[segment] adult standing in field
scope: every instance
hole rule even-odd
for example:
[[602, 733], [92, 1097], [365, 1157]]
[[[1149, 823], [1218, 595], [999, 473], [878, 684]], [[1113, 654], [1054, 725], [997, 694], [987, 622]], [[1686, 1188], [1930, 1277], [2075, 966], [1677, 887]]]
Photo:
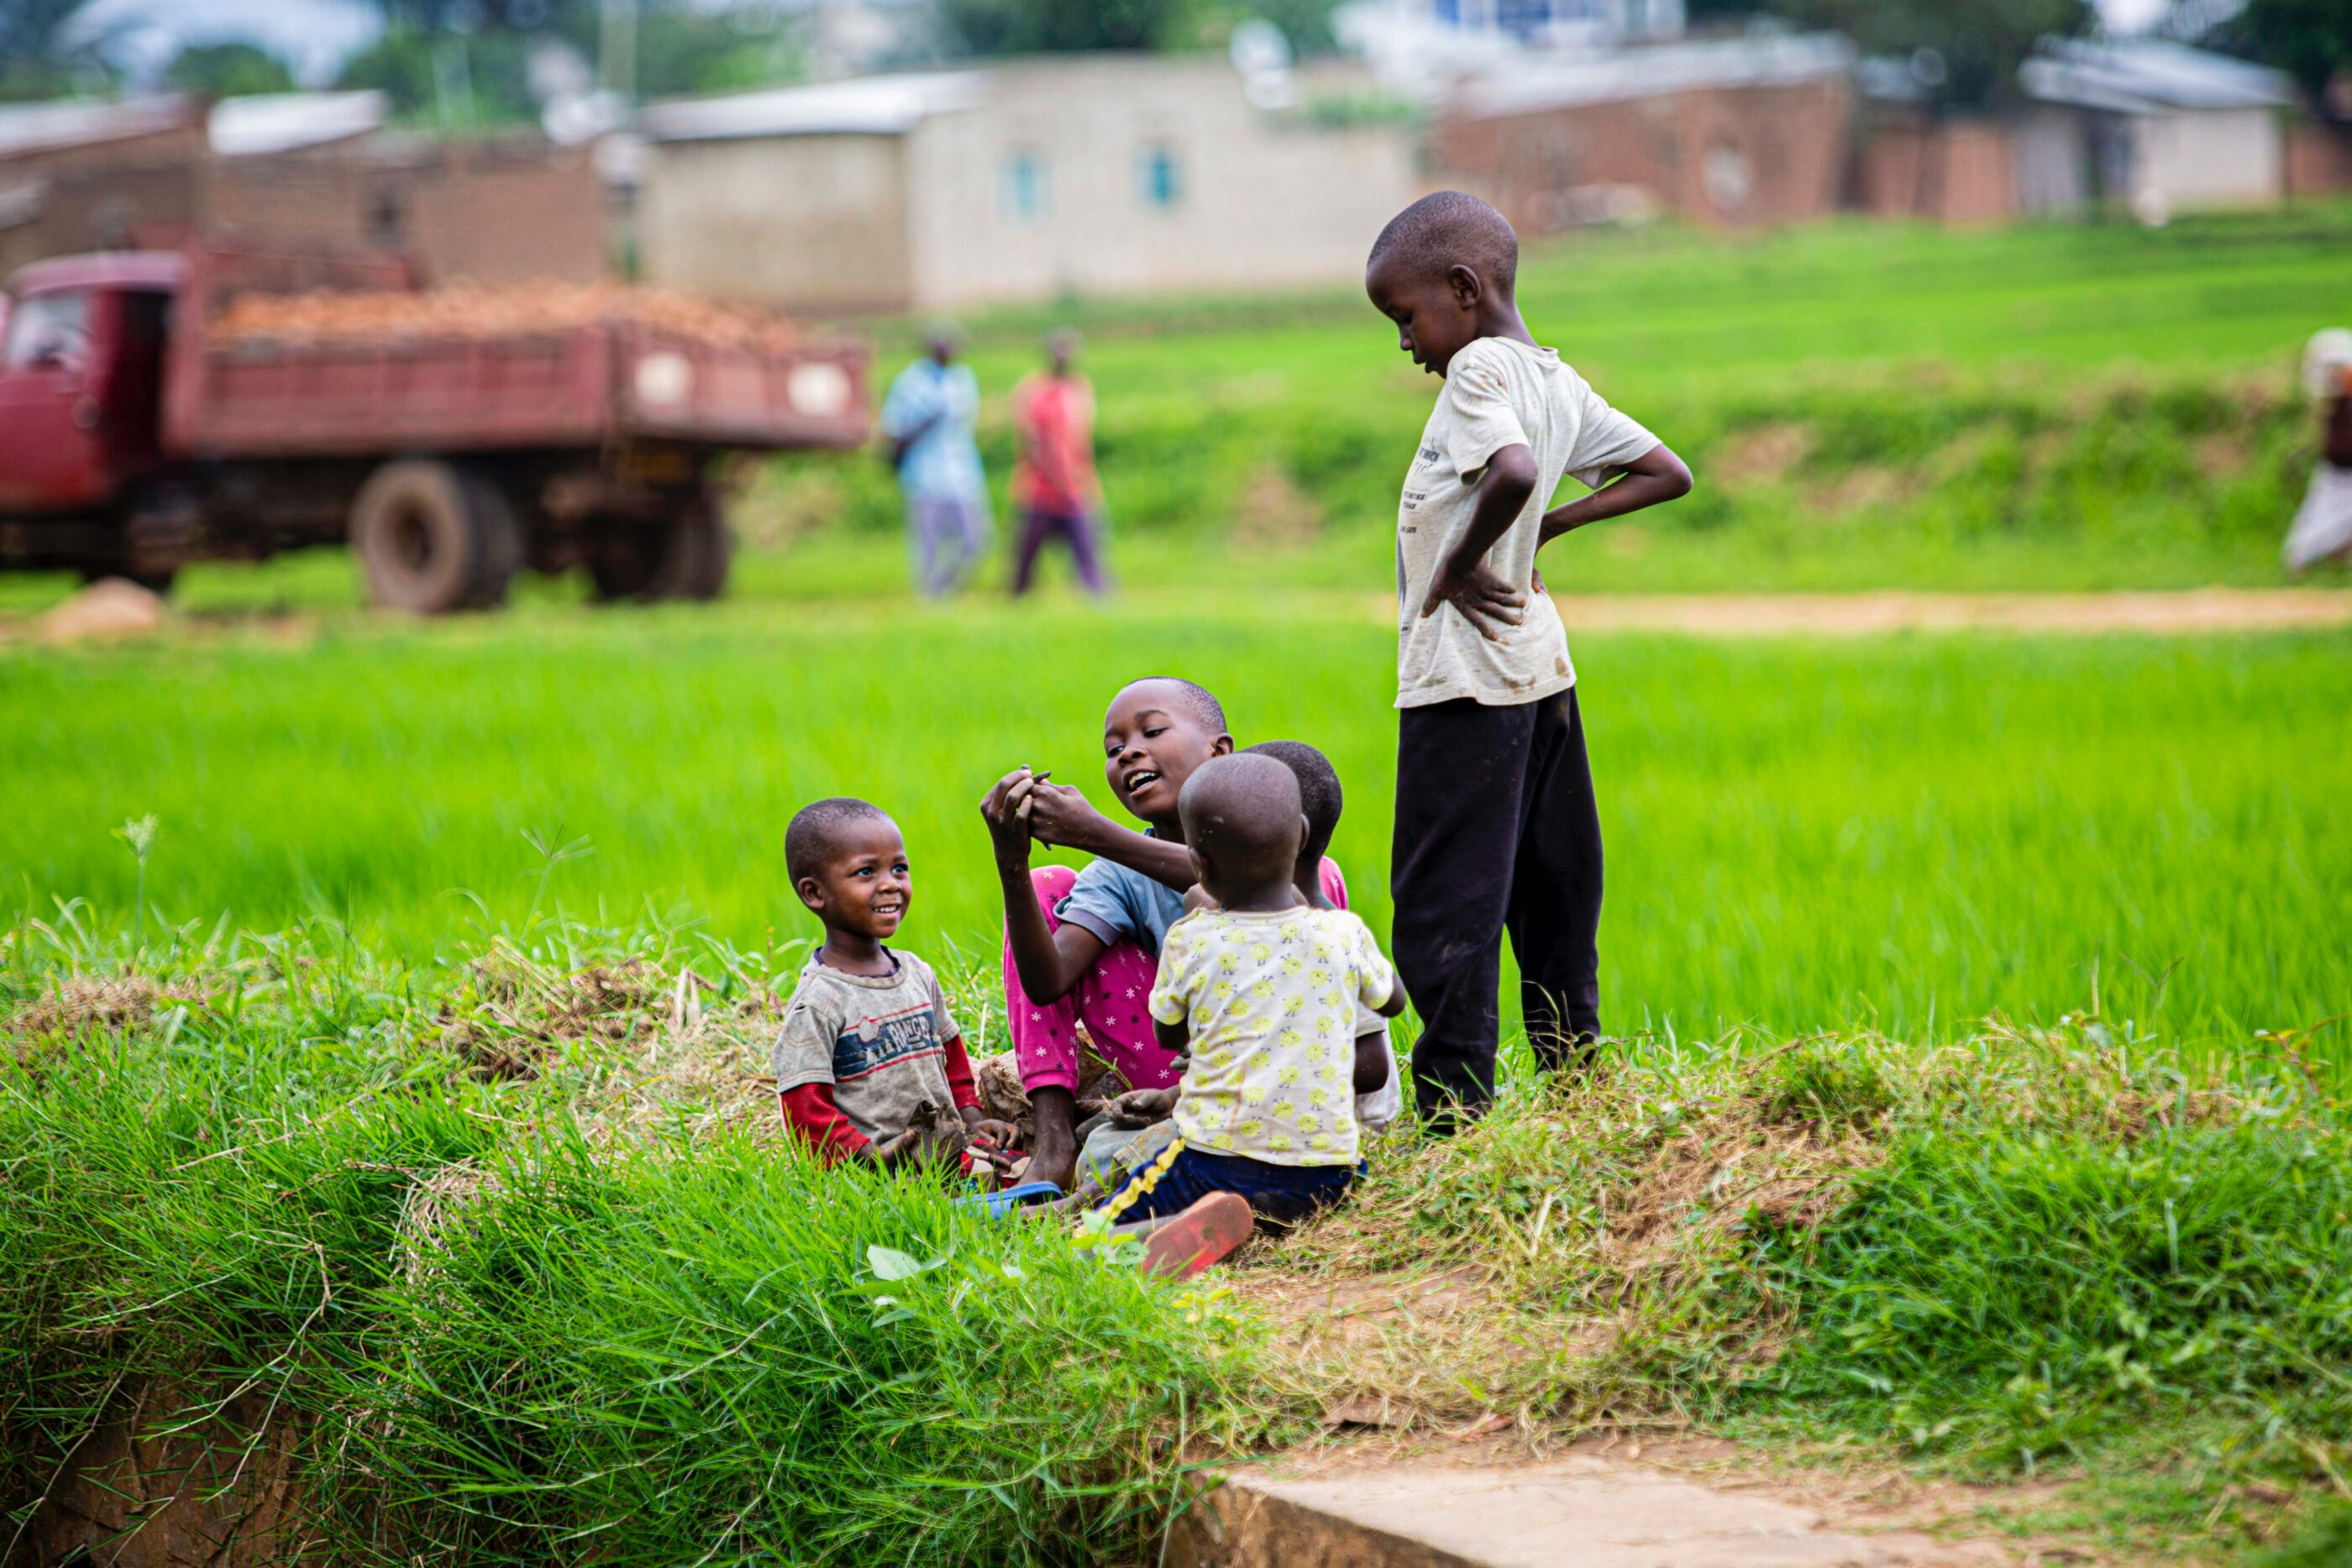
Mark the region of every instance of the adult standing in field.
[[927, 598], [945, 597], [962, 588], [988, 547], [993, 530], [984, 473], [973, 434], [980, 403], [976, 380], [969, 367], [958, 362], [959, 332], [944, 322], [932, 328], [926, 355], [907, 367], [893, 382], [879, 419], [905, 499], [916, 587]]
[[1024, 379], [1015, 389], [1013, 403], [1018, 454], [1012, 488], [1021, 521], [1012, 591], [1016, 597], [1030, 590], [1038, 556], [1047, 541], [1058, 538], [1067, 543], [1081, 581], [1089, 593], [1100, 596], [1107, 587], [1100, 558], [1098, 527], [1101, 501], [1093, 450], [1094, 395], [1089, 382], [1074, 368], [1078, 335], [1066, 328], [1047, 335], [1047, 367]]
[[2305, 389], [2318, 405], [2323, 447], [2308, 488], [2283, 550], [2286, 566], [2297, 574], [2324, 560], [2352, 560], [2352, 329], [2330, 329], [2315, 333], [2306, 348], [2304, 368]]

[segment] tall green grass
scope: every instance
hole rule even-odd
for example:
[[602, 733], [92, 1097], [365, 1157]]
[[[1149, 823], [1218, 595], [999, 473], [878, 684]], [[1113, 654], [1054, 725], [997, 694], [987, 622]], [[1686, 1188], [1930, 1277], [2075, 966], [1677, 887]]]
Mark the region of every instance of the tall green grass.
[[[1014, 764], [1050, 767], [1113, 812], [1096, 761], [1101, 706], [1125, 678], [1178, 671], [1218, 689], [1243, 740], [1297, 736], [1333, 756], [1349, 793], [1335, 850], [1358, 904], [1384, 930], [1392, 777], [1391, 632], [1349, 605], [1279, 597], [1243, 611], [1147, 603], [1103, 611], [882, 612], [845, 606], [776, 614], [754, 605], [602, 618], [546, 610], [446, 627], [331, 630], [299, 651], [237, 635], [92, 653], [19, 653], [0, 661], [0, 751], [13, 758], [0, 824], [0, 886], [18, 908], [83, 895], [125, 925], [139, 868], [110, 830], [131, 816], [161, 817], [146, 883], [159, 918], [262, 928], [323, 914], [425, 962], [532, 902], [596, 919], [697, 922], [731, 943], [795, 939], [814, 929], [782, 877], [782, 826], [807, 799], [849, 791], [881, 802], [907, 831], [918, 886], [908, 944], [986, 962], [998, 942], [997, 894], [975, 805], [990, 781]], [[1995, 1009], [2047, 1019], [2090, 1000], [2177, 1036], [2232, 1048], [2256, 1030], [2298, 1028], [2352, 1009], [2352, 972], [2326, 916], [2352, 879], [2347, 639], [2334, 635], [2176, 640], [1972, 637], [1718, 643], [1628, 636], [1577, 638], [1582, 703], [1611, 858], [1601, 946], [1609, 1022], [1705, 1036], [1743, 1021], [1788, 1032], [1861, 1022], [1927, 1040]], [[549, 872], [526, 832], [587, 852]]]
[[[937, 1179], [829, 1171], [753, 1131], [614, 1121], [593, 1071], [551, 1059], [539, 1079], [480, 1082], [439, 1036], [448, 998], [321, 928], [289, 942], [147, 953], [184, 996], [121, 1026], [27, 1024], [18, 1006], [124, 962], [126, 948], [27, 924], [8, 932], [15, 972], [0, 993], [8, 1051], [0, 1070], [0, 1528], [15, 1529], [100, 1426], [136, 1411], [141, 1432], [181, 1432], [221, 1455], [213, 1475], [294, 1478], [303, 1528], [340, 1563], [1088, 1562], [1141, 1548], [1180, 1502], [1187, 1437], [1233, 1429], [1221, 1407], [1232, 1322], [1209, 1301], [1147, 1280], [1046, 1226], [988, 1222], [953, 1208]], [[531, 956], [553, 967], [641, 950], [640, 939], [535, 923]]]

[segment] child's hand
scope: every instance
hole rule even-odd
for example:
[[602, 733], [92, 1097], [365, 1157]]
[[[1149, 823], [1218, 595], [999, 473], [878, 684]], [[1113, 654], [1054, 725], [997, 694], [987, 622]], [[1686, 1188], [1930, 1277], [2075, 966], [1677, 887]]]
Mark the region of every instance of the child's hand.
[[1109, 1106], [1109, 1114], [1114, 1124], [1123, 1128], [1141, 1129], [1165, 1119], [1173, 1113], [1178, 1091], [1171, 1089], [1130, 1091], [1118, 1097]]
[[986, 822], [999, 864], [1027, 864], [1031, 837], [1029, 821], [1036, 778], [1025, 765], [1003, 777], [984, 796], [980, 810]]
[[967, 1123], [974, 1145], [1000, 1151], [1010, 1150], [1017, 1140], [1017, 1131], [1013, 1125], [999, 1119], [983, 1117]]
[[1043, 775], [1037, 775], [1028, 796], [1028, 830], [1037, 842], [1047, 845], [1069, 845], [1080, 841], [1083, 826], [1099, 816], [1076, 787], [1045, 783]]
[[866, 1157], [881, 1169], [889, 1170], [921, 1158], [922, 1137], [919, 1132], [912, 1128], [887, 1141], [869, 1143], [865, 1151]]
[[1187, 915], [1203, 909], [1214, 909], [1218, 907], [1215, 898], [1208, 892], [1203, 884], [1196, 883], [1185, 893], [1183, 906]]
[[1524, 620], [1525, 593], [1479, 561], [1459, 569], [1450, 561], [1442, 563], [1420, 612], [1423, 619], [1436, 612], [1441, 606], [1449, 602], [1487, 640], [1499, 641], [1503, 628], [1519, 625]]

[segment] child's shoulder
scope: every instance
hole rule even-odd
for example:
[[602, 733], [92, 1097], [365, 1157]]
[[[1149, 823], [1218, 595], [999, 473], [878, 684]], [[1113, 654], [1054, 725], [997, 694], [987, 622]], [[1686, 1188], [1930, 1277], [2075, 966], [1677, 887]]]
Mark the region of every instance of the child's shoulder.
[[1458, 351], [1447, 368], [1449, 382], [1465, 367], [1474, 378], [1496, 381], [1510, 385], [1535, 387], [1554, 384], [1562, 379], [1581, 385], [1582, 378], [1557, 349], [1509, 338], [1489, 336], [1474, 340]]
[[1223, 917], [1223, 912], [1212, 905], [1189, 909], [1170, 924], [1160, 944], [1163, 954], [1214, 942], [1232, 924]]
[[1318, 934], [1327, 937], [1349, 938], [1358, 935], [1370, 936], [1370, 927], [1360, 915], [1350, 910], [1339, 908], [1312, 910], [1306, 913], [1310, 916]]

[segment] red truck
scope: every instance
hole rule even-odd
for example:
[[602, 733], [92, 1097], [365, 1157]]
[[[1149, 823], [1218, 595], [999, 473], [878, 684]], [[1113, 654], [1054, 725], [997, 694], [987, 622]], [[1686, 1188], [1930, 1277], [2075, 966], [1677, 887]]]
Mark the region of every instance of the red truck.
[[256, 559], [305, 545], [349, 541], [374, 603], [425, 613], [499, 604], [517, 570], [555, 573], [583, 566], [604, 600], [709, 599], [724, 585], [730, 550], [717, 492], [718, 458], [733, 451], [859, 444], [868, 434], [865, 350], [843, 340], [749, 343], [616, 316], [555, 329], [457, 331], [349, 340], [224, 336], [209, 329], [241, 295], [414, 289], [415, 270], [397, 255], [312, 253], [215, 246], [68, 257], [24, 267], [0, 304], [0, 567], [126, 576], [162, 591], [183, 562], [207, 558]]

